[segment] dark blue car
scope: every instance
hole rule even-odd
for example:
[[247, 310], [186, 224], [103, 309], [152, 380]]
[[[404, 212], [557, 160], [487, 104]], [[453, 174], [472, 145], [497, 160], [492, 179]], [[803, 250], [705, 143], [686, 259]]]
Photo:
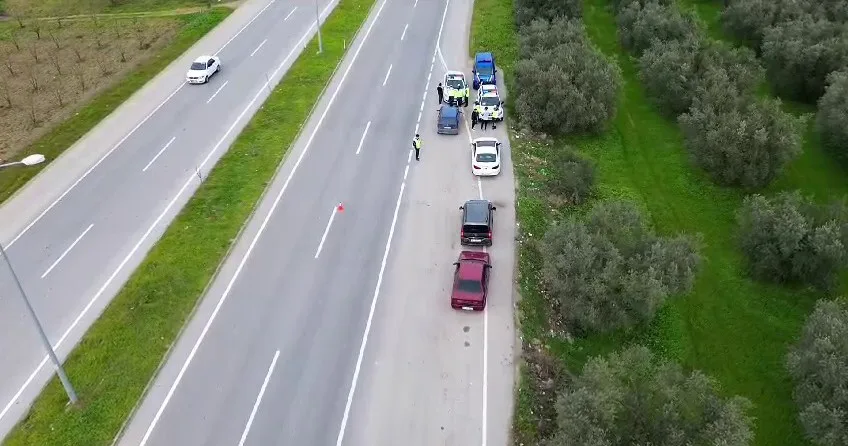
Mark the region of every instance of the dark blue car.
[[496, 85], [496, 73], [497, 71], [493, 54], [490, 52], [480, 52], [475, 55], [475, 60], [472, 72], [473, 74], [473, 88], [478, 89], [481, 84], [489, 84]]
[[437, 129], [437, 134], [443, 134], [458, 135], [459, 133], [460, 117], [461, 111], [456, 107], [444, 104], [442, 104], [438, 110]]

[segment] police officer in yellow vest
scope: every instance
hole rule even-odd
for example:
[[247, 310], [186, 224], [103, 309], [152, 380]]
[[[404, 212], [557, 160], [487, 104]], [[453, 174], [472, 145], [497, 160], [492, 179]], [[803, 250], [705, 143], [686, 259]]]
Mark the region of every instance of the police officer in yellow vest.
[[469, 100], [470, 92], [467, 83], [466, 84], [463, 92], [464, 94], [464, 103], [463, 105], [467, 107], [469, 104]]
[[419, 156], [421, 147], [422, 145], [421, 139], [419, 134], [416, 134], [412, 142], [413, 147], [415, 152], [415, 157], [416, 161], [420, 160]]

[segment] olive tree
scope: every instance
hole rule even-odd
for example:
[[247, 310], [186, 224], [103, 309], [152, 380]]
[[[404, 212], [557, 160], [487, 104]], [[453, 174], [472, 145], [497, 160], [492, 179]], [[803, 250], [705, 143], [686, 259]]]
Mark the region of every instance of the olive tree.
[[778, 93], [786, 97], [807, 102], [815, 102], [824, 92], [827, 74], [848, 66], [848, 25], [832, 22], [822, 19], [816, 19], [811, 16], [805, 16], [800, 19], [781, 23], [767, 29], [764, 35], [762, 47], [762, 58], [767, 69], [770, 80], [775, 86]]
[[559, 397], [556, 404], [558, 431], [545, 446], [622, 446], [645, 445], [688, 446], [747, 446], [753, 441], [753, 418], [748, 414], [752, 404], [742, 396], [723, 397], [715, 381], [699, 371], [687, 373], [677, 364], [656, 358], [646, 347], [632, 346], [620, 352], [613, 353], [606, 357], [594, 357], [587, 362], [580, 373]]
[[848, 71], [842, 71], [832, 72], [828, 77], [828, 85], [823, 96], [819, 99], [816, 120], [817, 128], [824, 146], [830, 149], [839, 159], [848, 164]]
[[826, 207], [815, 206], [809, 198], [802, 196], [797, 192], [779, 194], [771, 200], [760, 195], [747, 196], [737, 214], [739, 244], [748, 261], [749, 270], [754, 277], [774, 282], [805, 283], [827, 289], [834, 285], [840, 271], [845, 267], [848, 238], [848, 213], [839, 202]]
[[739, 93], [724, 70], [710, 70], [705, 76], [696, 93], [689, 111], [679, 116], [678, 121], [683, 132], [685, 145], [696, 163], [710, 174], [718, 184], [750, 188], [758, 188], [766, 186], [781, 172], [786, 164], [800, 153], [802, 121], [783, 111], [777, 99], [761, 99]]
[[[615, 114], [618, 96], [621, 86], [621, 74], [618, 66], [603, 56], [585, 37], [579, 40], [565, 41], [556, 46], [535, 51], [530, 55], [526, 55], [516, 64], [515, 75], [517, 90], [516, 109], [523, 123], [534, 130], [554, 134], [569, 134], [579, 132], [600, 132]], [[581, 34], [585, 36], [582, 25], [575, 21], [567, 26], [580, 27]]]
[[530, 58], [536, 54], [551, 50], [561, 45], [590, 45], [588, 37], [581, 21], [561, 17], [552, 20], [540, 19], [533, 20], [519, 32], [519, 55], [523, 58]]
[[623, 46], [639, 56], [655, 42], [667, 42], [673, 40], [700, 39], [702, 34], [702, 28], [693, 12], [683, 12], [674, 5], [665, 5], [655, 2], [650, 2], [643, 5], [639, 3], [631, 3], [620, 12], [617, 19], [620, 38]]
[[751, 50], [740, 47], [733, 47], [705, 40], [685, 39], [657, 43], [646, 50], [639, 59], [640, 78], [648, 94], [665, 114], [676, 117], [690, 108], [694, 96], [705, 79], [712, 76], [708, 73], [713, 70], [723, 70], [737, 92], [744, 93], [752, 92], [763, 79], [764, 71]]
[[578, 19], [582, 17], [582, 0], [515, 0], [515, 12], [516, 24], [520, 27], [526, 26], [536, 19], [541, 19], [552, 20], [562, 17], [570, 19]]
[[595, 167], [592, 162], [580, 156], [572, 150], [566, 149], [555, 155], [549, 164], [551, 174], [546, 177], [550, 190], [572, 204], [578, 205], [586, 202], [595, 192]]
[[790, 351], [787, 360], [787, 368], [795, 383], [794, 398], [800, 409], [800, 420], [809, 439], [817, 446], [840, 446], [848, 444], [848, 303], [844, 300], [821, 300], [816, 303], [814, 311], [807, 319], [799, 341]]
[[732, 0], [727, 8], [723, 11], [721, 20], [726, 30], [737, 37], [749, 43], [756, 48], [760, 47], [766, 30], [775, 25], [808, 16], [840, 23], [848, 20], [848, 9], [844, 0]]
[[578, 332], [592, 331], [603, 332], [630, 327], [650, 320], [669, 295], [686, 292], [691, 289], [700, 261], [696, 240], [686, 236], [660, 237], [653, 232], [638, 209], [632, 203], [613, 201], [599, 203], [590, 212], [586, 221], [571, 219], [551, 227], [545, 235], [540, 248], [545, 259], [541, 273], [545, 287], [558, 304], [562, 317]]

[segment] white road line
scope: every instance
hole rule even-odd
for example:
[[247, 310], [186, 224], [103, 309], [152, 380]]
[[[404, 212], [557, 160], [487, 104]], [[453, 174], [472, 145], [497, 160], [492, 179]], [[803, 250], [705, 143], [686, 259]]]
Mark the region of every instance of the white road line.
[[[42, 218], [66, 196], [72, 190], [96, 168], [157, 112], [163, 106], [187, 84], [182, 83], [128, 133], [81, 176], [21, 231], [6, 245], [6, 249], [8, 249], [36, 224]], [[276, 0], [273, 0], [261, 10], [220, 48], [214, 55], [218, 55], [223, 49], [239, 35], [263, 13]], [[20, 395], [16, 395], [7, 405], [0, 414], [0, 419], [2, 419]]]
[[261, 47], [267, 42], [267, 38], [266, 38], [254, 49], [250, 55], [250, 57], [254, 56], [256, 52], [258, 52]]
[[368, 121], [368, 122], [359, 142], [356, 152], [357, 156], [360, 152], [371, 124], [371, 121]]
[[92, 228], [94, 224], [90, 224], [83, 233], [76, 238], [68, 247], [50, 266], [41, 276], [42, 279], [46, 277], [64, 258], [79, 242]]
[[207, 104], [211, 102], [229, 82], [227, 79], [211, 96], [206, 102]]
[[413, 7], [414, 8], [417, 6], [418, 0], [415, 0]]
[[382, 85], [385, 86], [389, 78], [392, 68], [393, 65], [391, 63], [387, 71]]
[[[377, 282], [371, 304], [357, 359], [345, 408], [337, 439], [336, 446], [342, 446], [346, 428], [363, 360], [369, 334], [379, 295], [385, 269], [397, 220], [399, 210], [405, 188], [405, 181], [403, 181], [399, 192], [389, 233], [379, 273]], [[440, 27], [437, 42], [440, 40], [450, 0], [447, 0]]]
[[405, 35], [407, 31], [408, 26], [408, 22], [404, 27], [402, 35], [400, 39], [402, 42], [404, 39]]
[[419, 124], [420, 123], [421, 117], [422, 117], [423, 109], [419, 111], [418, 120]]
[[294, 7], [290, 13], [284, 18], [284, 21], [287, 21], [290, 16], [297, 10], [297, 7]]
[[[263, 233], [286, 190], [328, 113], [353, 65], [388, 0], [383, 0], [374, 19], [367, 29], [362, 41], [354, 54], [350, 63], [333, 93], [326, 107], [290, 173], [252, 240], [223, 293], [180, 370], [149, 426], [139, 446], [145, 446], [148, 440], [184, 375], [215, 319], [257, 243]], [[309, 34], [314, 27], [313, 23], [292, 51], [301, 47], [303, 41]], [[330, 2], [322, 13], [322, 16], [334, 3]], [[284, 65], [285, 61], [279, 66], [278, 71]], [[260, 90], [267, 88], [267, 82]], [[42, 366], [47, 361], [46, 357], [42, 362]], [[271, 77], [277, 74], [276, 70]]]
[[[413, 154], [413, 150], [411, 148], [408, 155], [408, 158], [407, 163], [410, 163]], [[417, 134], [417, 131], [416, 132]]]
[[261, 401], [271, 377], [278, 359], [280, 352], [278, 349], [273, 358], [270, 366], [267, 372], [247, 422], [240, 440], [239, 442], [239, 446], [243, 446], [245, 442]]
[[332, 210], [331, 215], [329, 219], [326, 227], [316, 251], [314, 258], [317, 259], [319, 256], [334, 219], [338, 211], [338, 207], [334, 206]]
[[405, 180], [401, 185], [397, 200], [391, 225], [378, 277], [361, 343], [357, 360], [339, 432], [337, 439], [336, 446], [341, 446], [343, 441], [346, 428], [360, 372], [365, 350], [381, 288], [384, 273], [394, 233], [400, 206], [405, 188]]
[[159, 152], [155, 155], [143, 169], [142, 171], [145, 172], [168, 147], [174, 142], [175, 138], [176, 137], [172, 137], [166, 145], [162, 147]]
[[[409, 167], [410, 167], [408, 163], [405, 168], [404, 175], [404, 181], [406, 181], [408, 175]], [[409, 164], [409, 161], [408, 162]]]

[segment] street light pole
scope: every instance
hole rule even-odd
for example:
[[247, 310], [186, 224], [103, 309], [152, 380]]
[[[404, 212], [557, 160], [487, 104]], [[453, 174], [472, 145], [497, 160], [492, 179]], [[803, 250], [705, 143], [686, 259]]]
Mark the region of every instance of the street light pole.
[[318, 0], [315, 0], [316, 23], [318, 37], [319, 49], [318, 54], [319, 52], [319, 54], [323, 52], [323, 48], [321, 31], [320, 24], [320, 17]]
[[66, 374], [62, 365], [59, 361], [51, 344], [47, 337], [39, 320], [28, 298], [12, 265], [11, 261], [1, 243], [0, 244], [0, 253], [4, 258], [8, 266], [20, 294], [24, 302], [28, 312], [36, 327], [42, 342], [54, 366], [71, 404], [76, 404], [78, 400], [77, 394], [73, 388], [71, 383]]

